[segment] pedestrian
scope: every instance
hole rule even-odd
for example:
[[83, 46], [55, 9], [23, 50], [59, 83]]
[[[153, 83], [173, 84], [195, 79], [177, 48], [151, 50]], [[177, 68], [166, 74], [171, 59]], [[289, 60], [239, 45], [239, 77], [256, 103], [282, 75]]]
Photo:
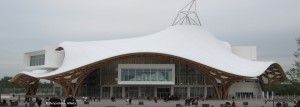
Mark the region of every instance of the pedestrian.
[[236, 106], [234, 99], [231, 105], [232, 107], [236, 107]]
[[279, 102], [277, 102], [276, 105], [276, 107], [281, 107], [282, 104]]
[[29, 98], [30, 97], [26, 96], [25, 97], [24, 103], [28, 103], [29, 102]]
[[129, 104], [131, 105], [132, 98], [130, 96], [129, 99]]
[[129, 104], [129, 98], [127, 98], [125, 102], [127, 103], [128, 106]]
[[100, 96], [97, 97], [97, 102], [100, 102], [101, 100]]
[[8, 105], [5, 99], [3, 99], [2, 104], [2, 105], [7, 106]]
[[20, 94], [18, 97], [18, 102], [20, 102]]
[[40, 98], [36, 97], [36, 101], [35, 101], [39, 107], [41, 106], [42, 102], [42, 100]]
[[157, 97], [155, 97], [153, 98], [155, 103], [157, 103]]
[[296, 106], [299, 107], [300, 107], [300, 100], [298, 100]]
[[265, 104], [267, 104], [267, 99], [265, 99]]
[[115, 102], [115, 97], [113, 95], [111, 98], [112, 103], [113, 102]]
[[56, 96], [52, 97], [49, 101], [50, 101], [50, 106], [53, 107], [61, 107], [61, 99], [58, 98], [58, 96]]
[[68, 99], [67, 97], [65, 101], [66, 107], [72, 107], [77, 106], [77, 102], [75, 98], [74, 99], [72, 95], [69, 95]]
[[43, 99], [45, 100], [44, 103], [45, 107], [49, 107], [50, 101], [49, 103], [49, 98], [47, 97]]

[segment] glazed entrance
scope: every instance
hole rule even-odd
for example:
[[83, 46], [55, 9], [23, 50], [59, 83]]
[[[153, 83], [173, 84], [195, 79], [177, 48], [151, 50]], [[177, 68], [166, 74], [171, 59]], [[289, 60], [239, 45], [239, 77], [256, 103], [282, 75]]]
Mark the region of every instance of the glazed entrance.
[[[81, 86], [79, 92], [79, 96], [99, 96], [102, 98], [109, 98], [113, 96], [117, 98], [128, 98], [126, 97], [139, 98], [156, 97], [161, 98], [172, 95], [178, 97], [182, 99], [189, 97], [201, 96], [205, 97], [210, 96], [210, 98], [216, 98], [215, 93], [215, 89], [206, 75], [203, 71], [196, 66], [187, 62], [171, 57], [164, 57], [153, 54], [149, 54], [145, 55], [136, 55], [118, 58], [119, 59], [109, 60], [105, 62], [100, 65], [86, 77]], [[127, 75], [123, 75], [123, 79], [127, 81], [128, 77], [129, 82], [133, 82], [138, 81], [138, 84], [133, 84], [124, 82], [123, 84], [118, 84], [118, 79], [122, 80], [122, 75], [119, 75], [119, 64], [128, 64], [126, 65], [135, 64], [133, 65], [143, 64], [144, 66], [141, 70], [135, 66], [127, 68], [129, 70], [135, 67], [135, 72], [132, 71], [133, 76], [131, 76], [131, 72], [128, 71]], [[160, 71], [157, 67], [157, 71], [152, 74], [152, 68], [149, 66], [147, 70], [147, 65], [153, 65], [153, 64], [162, 66], [166, 64], [174, 65], [175, 66], [170, 74], [167, 67], [165, 71]], [[155, 82], [149, 83], [151, 82], [150, 78], [154, 77], [155, 73], [157, 76]], [[174, 82], [171, 83], [162, 84], [163, 80], [168, 80], [164, 82], [169, 82], [168, 79]], [[171, 80], [169, 74], [176, 76]], [[126, 73], [126, 68], [123, 73], [127, 74]], [[120, 73], [122, 74], [122, 68]], [[136, 79], [130, 79], [134, 77]], [[165, 77], [161, 80], [159, 79]], [[159, 84], [154, 84], [157, 82]]]

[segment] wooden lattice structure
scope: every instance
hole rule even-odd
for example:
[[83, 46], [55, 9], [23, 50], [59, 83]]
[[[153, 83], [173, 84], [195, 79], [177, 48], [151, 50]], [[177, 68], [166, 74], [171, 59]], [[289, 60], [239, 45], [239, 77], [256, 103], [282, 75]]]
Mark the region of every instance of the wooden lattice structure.
[[40, 79], [27, 75], [18, 75], [14, 77], [16, 79], [12, 80], [9, 81], [14, 82], [20, 85], [25, 88], [26, 94], [27, 95], [34, 95], [36, 94], [39, 82]]

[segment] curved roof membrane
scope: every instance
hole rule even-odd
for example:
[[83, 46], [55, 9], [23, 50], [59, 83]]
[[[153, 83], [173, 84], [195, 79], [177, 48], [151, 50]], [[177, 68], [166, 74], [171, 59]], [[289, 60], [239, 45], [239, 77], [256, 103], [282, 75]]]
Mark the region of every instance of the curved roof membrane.
[[211, 34], [207, 30], [200, 26], [186, 25], [179, 25], [175, 26], [172, 26], [160, 32], [146, 36], [132, 38], [111, 40], [106, 40], [83, 42], [64, 42], [59, 45], [65, 50], [65, 55], [63, 63], [61, 67], [54, 71], [50, 72], [46, 72], [39, 74], [28, 72], [22, 72], [21, 74], [29, 75], [38, 78], [44, 78], [66, 72], [89, 64], [109, 58], [121, 55], [135, 53], [141, 53], [145, 52], [150, 53], [159, 53], [171, 55], [176, 56], [183, 58], [229, 73], [246, 77], [255, 77], [259, 76], [265, 72], [274, 62], [266, 62], [254, 61], [242, 58], [236, 55], [232, 52], [230, 44], [217, 39]]

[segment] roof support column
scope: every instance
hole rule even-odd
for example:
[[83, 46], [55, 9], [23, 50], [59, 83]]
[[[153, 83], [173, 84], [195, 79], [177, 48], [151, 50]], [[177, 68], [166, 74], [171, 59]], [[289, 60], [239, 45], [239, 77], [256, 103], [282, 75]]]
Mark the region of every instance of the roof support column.
[[83, 81], [89, 73], [93, 71], [96, 68], [91, 68], [93, 69], [82, 69], [71, 72], [73, 73], [68, 73], [62, 74], [62, 75], [58, 77], [52, 78], [50, 79], [57, 83], [61, 85], [63, 87], [64, 91], [64, 95], [66, 96], [70, 95], [77, 96]]
[[64, 95], [66, 96], [70, 95], [77, 96], [79, 91], [82, 84], [82, 82], [85, 78], [87, 75], [86, 73], [85, 75], [81, 75], [80, 77], [70, 80], [58, 81], [56, 82], [59, 84], [63, 87], [64, 91]]
[[26, 95], [36, 95], [37, 90], [39, 82], [39, 79], [37, 79], [37, 80], [32, 82], [32, 83], [25, 85], [24, 86], [26, 91]]

